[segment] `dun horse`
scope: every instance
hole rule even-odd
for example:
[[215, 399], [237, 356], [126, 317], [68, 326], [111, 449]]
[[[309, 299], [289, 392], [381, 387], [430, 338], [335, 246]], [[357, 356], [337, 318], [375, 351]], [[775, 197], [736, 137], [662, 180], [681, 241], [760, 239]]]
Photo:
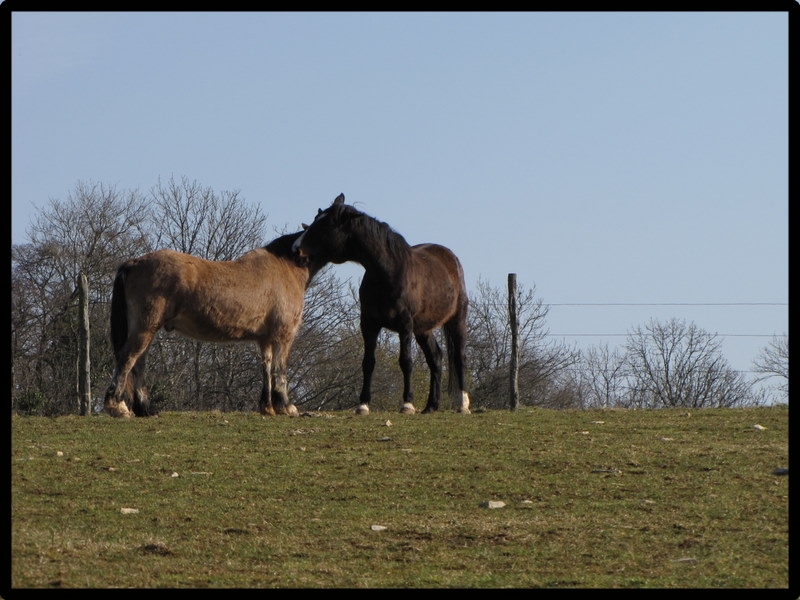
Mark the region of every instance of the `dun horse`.
[[344, 203], [344, 195], [340, 194], [328, 209], [319, 211], [314, 221], [294, 243], [294, 249], [302, 257], [320, 264], [353, 261], [363, 265], [365, 272], [359, 291], [361, 310], [360, 325], [364, 343], [363, 379], [357, 414], [368, 414], [377, 340], [382, 327], [397, 332], [400, 339], [400, 367], [403, 373], [404, 385], [401, 413], [414, 414], [412, 383], [412, 338], [416, 339], [424, 354], [431, 373], [428, 400], [423, 412], [428, 413], [439, 409], [440, 396], [442, 352], [432, 331], [441, 328], [446, 342], [449, 365], [449, 387], [451, 392], [458, 388], [458, 412], [469, 414], [469, 397], [465, 384], [466, 323], [468, 303], [462, 267], [456, 256], [447, 248], [437, 244], [428, 243], [410, 246], [402, 236], [387, 225]]
[[162, 328], [202, 341], [221, 342], [254, 341], [260, 349], [263, 386], [259, 403], [260, 412], [266, 415], [285, 414], [294, 416], [299, 411], [289, 402], [286, 372], [288, 356], [301, 321], [306, 288], [319, 268], [314, 261], [298, 261], [291, 247], [302, 232], [280, 236], [263, 248], [253, 250], [233, 261], [211, 261], [171, 250], [161, 250], [127, 261], [119, 267], [114, 283], [111, 308], [111, 337], [115, 355], [116, 366], [112, 381], [105, 395], [104, 408], [112, 416], [119, 417], [142, 416], [154, 415], [143, 381], [146, 354], [155, 335]]

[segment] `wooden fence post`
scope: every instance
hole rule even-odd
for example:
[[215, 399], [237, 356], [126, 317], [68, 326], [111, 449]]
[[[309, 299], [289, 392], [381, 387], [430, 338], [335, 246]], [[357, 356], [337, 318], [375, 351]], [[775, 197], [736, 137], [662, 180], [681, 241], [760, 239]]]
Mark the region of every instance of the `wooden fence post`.
[[80, 273], [77, 283], [79, 299], [79, 339], [78, 390], [80, 415], [86, 415], [91, 413], [90, 353], [88, 295], [88, 283], [85, 274]]
[[519, 405], [518, 374], [518, 358], [519, 354], [518, 343], [517, 291], [515, 273], [508, 273], [508, 308], [511, 333], [510, 381], [509, 392], [509, 407], [512, 411], [517, 409]]

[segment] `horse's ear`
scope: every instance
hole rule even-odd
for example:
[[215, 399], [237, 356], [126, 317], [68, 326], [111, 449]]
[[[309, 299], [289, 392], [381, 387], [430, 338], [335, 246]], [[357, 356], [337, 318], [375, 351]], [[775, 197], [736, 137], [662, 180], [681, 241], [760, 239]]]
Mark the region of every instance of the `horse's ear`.
[[345, 200], [345, 197], [343, 193], [340, 193], [336, 198], [334, 201], [334, 204], [343, 204]]
[[302, 227], [303, 231], [304, 230], [308, 229], [309, 226], [307, 224], [303, 223], [301, 223]]

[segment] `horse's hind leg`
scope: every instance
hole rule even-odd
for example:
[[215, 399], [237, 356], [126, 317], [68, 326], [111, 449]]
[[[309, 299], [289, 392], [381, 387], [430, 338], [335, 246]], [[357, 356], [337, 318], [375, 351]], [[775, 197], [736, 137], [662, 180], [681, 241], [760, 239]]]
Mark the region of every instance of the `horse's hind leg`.
[[104, 400], [104, 409], [111, 417], [121, 417], [126, 418], [131, 417], [131, 413], [127, 405], [126, 399], [132, 398], [133, 394], [132, 384], [128, 378], [120, 378], [115, 375], [111, 383], [107, 389]]
[[449, 378], [448, 385], [450, 393], [457, 391], [453, 389], [457, 384], [459, 406], [456, 411], [463, 414], [471, 414], [469, 394], [466, 389], [466, 309], [462, 309], [458, 315], [444, 325], [443, 329], [447, 342], [448, 360], [449, 364], [448, 373]]
[[438, 410], [441, 392], [441, 372], [442, 352], [432, 332], [422, 334], [415, 335], [418, 344], [422, 349], [426, 359], [430, 372], [430, 384], [427, 404], [422, 413], [429, 413]]
[[146, 366], [147, 350], [139, 356], [138, 360], [131, 370], [131, 375], [133, 386], [133, 399], [132, 410], [137, 417], [145, 417], [157, 414], [150, 406], [150, 400], [147, 387], [144, 384], [144, 375]]
[[[117, 366], [111, 384], [107, 390], [104, 402], [104, 408], [113, 417], [130, 417], [131, 415], [128, 405], [133, 405], [136, 393], [137, 377], [133, 372], [137, 362], [146, 351], [153, 339], [155, 332], [143, 331], [129, 337], [121, 349], [117, 357]], [[140, 368], [137, 373], [142, 373]]]

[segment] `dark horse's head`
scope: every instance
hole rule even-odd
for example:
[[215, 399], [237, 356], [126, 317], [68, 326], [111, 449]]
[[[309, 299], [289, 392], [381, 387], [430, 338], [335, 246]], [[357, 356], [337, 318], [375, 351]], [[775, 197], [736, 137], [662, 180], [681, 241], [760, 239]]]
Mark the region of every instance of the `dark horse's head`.
[[312, 224], [303, 226], [305, 230], [293, 243], [293, 250], [300, 257], [316, 260], [323, 256], [326, 261], [339, 264], [350, 260], [347, 251], [348, 238], [351, 231], [351, 223], [353, 218], [364, 215], [361, 212], [351, 206], [344, 204], [344, 194], [340, 194], [328, 209], [324, 210], [320, 209]]
[[267, 251], [279, 257], [293, 261], [299, 267], [308, 269], [309, 275], [309, 281], [324, 266], [324, 262], [317, 259], [306, 256], [302, 256], [294, 250], [294, 244], [305, 231], [299, 231], [291, 234], [285, 234], [275, 239], [264, 247]]

